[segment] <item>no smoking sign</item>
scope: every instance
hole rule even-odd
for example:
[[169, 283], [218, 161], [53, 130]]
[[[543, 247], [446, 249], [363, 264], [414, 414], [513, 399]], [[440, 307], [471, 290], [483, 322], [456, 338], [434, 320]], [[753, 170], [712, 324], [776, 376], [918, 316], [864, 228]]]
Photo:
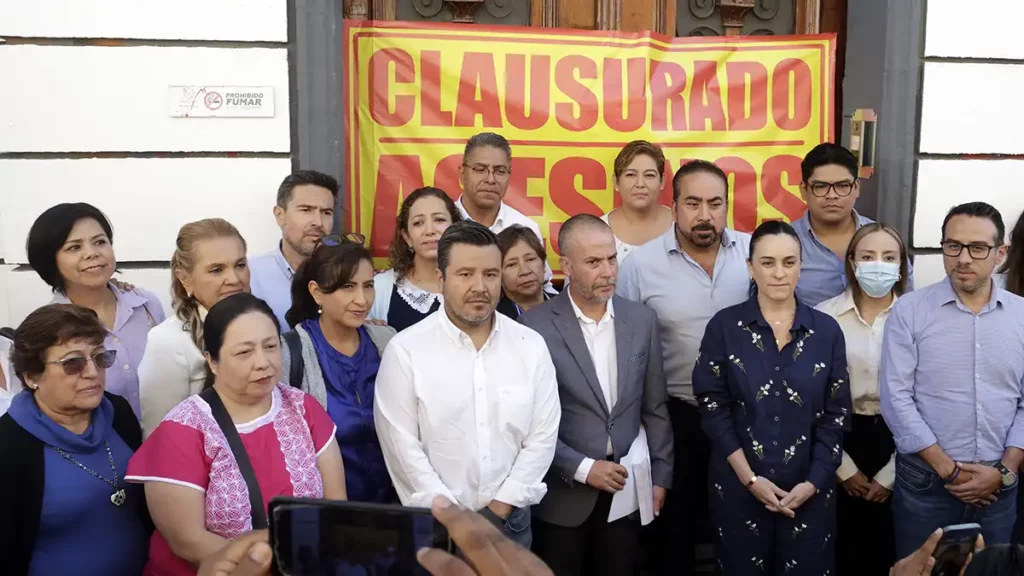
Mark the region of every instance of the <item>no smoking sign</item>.
[[221, 94], [214, 91], [210, 91], [205, 95], [204, 99], [204, 103], [206, 107], [210, 110], [216, 110], [222, 107], [223, 103], [223, 98]]

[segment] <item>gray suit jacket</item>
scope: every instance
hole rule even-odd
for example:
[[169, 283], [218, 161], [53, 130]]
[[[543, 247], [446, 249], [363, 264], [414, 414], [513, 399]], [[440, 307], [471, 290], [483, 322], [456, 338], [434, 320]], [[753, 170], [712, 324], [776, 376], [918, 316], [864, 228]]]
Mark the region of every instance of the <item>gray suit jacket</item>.
[[549, 491], [542, 502], [533, 507], [533, 513], [540, 520], [566, 527], [577, 527], [591, 515], [599, 492], [590, 486], [576, 482], [573, 477], [584, 457], [600, 460], [607, 458], [607, 443], [610, 436], [616, 462], [626, 454], [639, 433], [640, 424], [646, 429], [651, 457], [653, 485], [671, 488], [673, 449], [673, 435], [667, 408], [668, 395], [663, 371], [661, 347], [656, 314], [645, 305], [616, 296], [613, 301], [617, 364], [618, 395], [615, 406], [608, 410], [584, 336], [566, 289], [558, 296], [522, 315], [519, 321], [543, 335], [555, 366], [562, 412], [554, 461], [545, 479]]

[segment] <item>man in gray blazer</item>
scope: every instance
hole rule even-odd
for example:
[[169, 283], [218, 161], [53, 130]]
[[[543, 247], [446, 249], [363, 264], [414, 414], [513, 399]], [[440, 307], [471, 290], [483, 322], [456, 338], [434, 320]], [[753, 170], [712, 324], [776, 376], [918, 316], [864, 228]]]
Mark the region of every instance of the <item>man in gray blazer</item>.
[[644, 305], [614, 296], [618, 268], [614, 235], [608, 225], [596, 217], [584, 214], [572, 217], [562, 225], [558, 238], [562, 269], [570, 282], [567, 291], [519, 317], [522, 323], [543, 335], [555, 366], [562, 412], [555, 457], [545, 480], [549, 490], [540, 504], [534, 506], [534, 550], [558, 575], [631, 575], [635, 569], [640, 521], [636, 512], [609, 524], [608, 519], [613, 496], [624, 488], [629, 471], [617, 462], [629, 452], [643, 425], [647, 435], [656, 515], [660, 510], [672, 477], [673, 437], [667, 407], [668, 396], [664, 374], [656, 314]]

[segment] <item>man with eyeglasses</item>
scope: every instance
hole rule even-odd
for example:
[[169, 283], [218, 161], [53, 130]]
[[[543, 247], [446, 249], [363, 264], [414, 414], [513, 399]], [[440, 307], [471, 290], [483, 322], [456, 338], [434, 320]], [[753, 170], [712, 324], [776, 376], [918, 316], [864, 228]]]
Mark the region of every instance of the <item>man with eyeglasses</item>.
[[[845, 268], [846, 254], [850, 241], [858, 228], [873, 221], [857, 213], [854, 207], [861, 191], [857, 177], [858, 165], [856, 157], [844, 147], [830, 143], [823, 143], [812, 149], [805, 157], [801, 165], [802, 179], [800, 186], [801, 194], [808, 207], [803, 217], [792, 223], [800, 238], [802, 247], [802, 265], [796, 296], [804, 304], [813, 307], [844, 292], [848, 286]], [[908, 263], [907, 290], [913, 290], [913, 267]]]
[[[544, 240], [540, 227], [535, 221], [503, 202], [508, 190], [511, 173], [511, 147], [507, 139], [497, 133], [485, 132], [474, 135], [467, 142], [459, 172], [463, 193], [455, 203], [464, 218], [483, 224], [496, 234], [515, 224], [525, 226], [534, 232], [543, 244]], [[557, 293], [551, 284], [552, 270], [545, 261], [545, 291], [552, 295]]]
[[1017, 471], [1024, 457], [1024, 395], [1024, 299], [1002, 289], [992, 282], [993, 269], [1006, 257], [1005, 228], [999, 211], [984, 202], [973, 202], [951, 208], [942, 225], [942, 251], [947, 279], [900, 297], [886, 322], [880, 367], [881, 412], [894, 435], [897, 448], [896, 481], [892, 503], [897, 557], [907, 557], [937, 528], [966, 522], [978, 522], [987, 545], [1008, 543], [1016, 520]]
[[282, 232], [282, 238], [278, 246], [268, 253], [249, 259], [251, 293], [267, 302], [278, 319], [283, 330], [288, 330], [285, 315], [291, 306], [291, 285], [295, 270], [308, 259], [322, 238], [331, 232], [334, 224], [334, 207], [338, 192], [338, 184], [335, 178], [326, 174], [310, 170], [302, 170], [285, 177], [278, 190], [276, 204], [273, 209], [275, 219]]

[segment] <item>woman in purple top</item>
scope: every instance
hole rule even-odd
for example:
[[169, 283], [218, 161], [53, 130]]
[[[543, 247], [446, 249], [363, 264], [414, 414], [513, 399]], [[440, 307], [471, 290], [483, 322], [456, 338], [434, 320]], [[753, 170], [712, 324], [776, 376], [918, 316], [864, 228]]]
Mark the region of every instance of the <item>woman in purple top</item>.
[[117, 363], [106, 371], [106, 390], [128, 400], [136, 417], [140, 417], [138, 369], [146, 344], [148, 331], [166, 318], [158, 298], [152, 292], [112, 282], [116, 261], [112, 245], [113, 234], [110, 223], [100, 210], [86, 203], [63, 203], [51, 207], [37, 218], [30, 230], [26, 247], [30, 265], [54, 291], [53, 303], [71, 303], [93, 310], [107, 330], [104, 346], [108, 350], [116, 350]]

